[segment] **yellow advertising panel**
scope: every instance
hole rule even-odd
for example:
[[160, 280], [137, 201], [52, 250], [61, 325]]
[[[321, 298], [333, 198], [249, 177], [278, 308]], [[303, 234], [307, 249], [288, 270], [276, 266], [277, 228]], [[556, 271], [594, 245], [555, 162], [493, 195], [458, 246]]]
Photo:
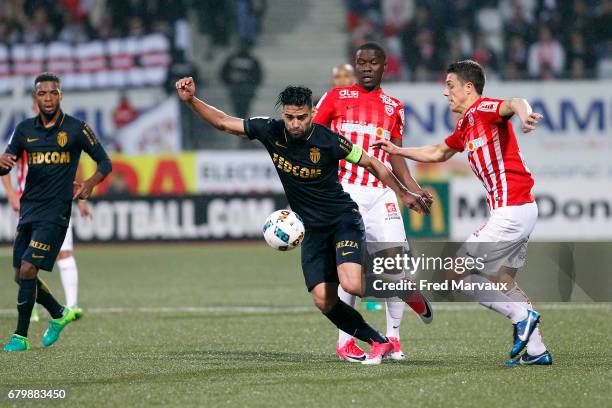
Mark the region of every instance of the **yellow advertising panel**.
[[[129, 155], [115, 154], [111, 156], [113, 164], [113, 172], [95, 189], [95, 195], [165, 195], [190, 194], [195, 193], [196, 175], [195, 155], [191, 152], [171, 155]], [[87, 178], [95, 172], [96, 164], [87, 154], [82, 154], [80, 164], [82, 177]]]

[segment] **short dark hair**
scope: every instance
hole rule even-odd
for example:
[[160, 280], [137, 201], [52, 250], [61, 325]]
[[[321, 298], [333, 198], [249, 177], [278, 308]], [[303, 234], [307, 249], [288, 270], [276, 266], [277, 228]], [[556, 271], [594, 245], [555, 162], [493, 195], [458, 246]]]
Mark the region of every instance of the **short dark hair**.
[[447, 70], [447, 73], [455, 73], [463, 83], [470, 82], [473, 84], [478, 94], [482, 96], [485, 84], [485, 75], [483, 67], [477, 62], [473, 60], [463, 60], [450, 64]]
[[360, 51], [363, 50], [373, 50], [378, 51], [386, 61], [386, 57], [387, 58], [385, 49], [378, 43], [376, 42], [367, 42], [359, 46], [355, 52], [355, 54]]
[[38, 83], [43, 82], [51, 81], [52, 82], [56, 82], [59, 86], [61, 83], [60, 79], [58, 75], [52, 72], [43, 72], [36, 77], [34, 82], [35, 88]]
[[312, 92], [309, 88], [302, 86], [296, 86], [290, 85], [285, 88], [278, 96], [277, 103], [274, 105], [278, 108], [286, 105], [303, 106], [307, 106], [312, 109]]

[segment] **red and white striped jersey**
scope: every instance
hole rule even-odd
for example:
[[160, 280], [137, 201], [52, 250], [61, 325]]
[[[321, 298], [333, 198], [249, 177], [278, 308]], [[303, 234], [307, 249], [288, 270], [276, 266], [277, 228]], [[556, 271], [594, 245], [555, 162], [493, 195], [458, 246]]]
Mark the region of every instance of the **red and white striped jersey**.
[[524, 161], [520, 151], [510, 117], [502, 117], [499, 112], [503, 99], [480, 98], [470, 107], [458, 121], [454, 133], [445, 139], [445, 143], [453, 149], [461, 152], [468, 148], [468, 159], [473, 172], [481, 181], [487, 192], [487, 203], [490, 210], [502, 207], [524, 204], [535, 201], [531, 191], [534, 184], [534, 180]]
[[[313, 122], [328, 127], [333, 131], [342, 135], [371, 155], [377, 158], [391, 169], [388, 154], [380, 149], [373, 149], [369, 146], [378, 138], [402, 140], [404, 121], [404, 108], [398, 99], [386, 95], [382, 89], [369, 91], [357, 85], [347, 87], [337, 87], [330, 90], [322, 97], [317, 106], [317, 112]], [[342, 160], [339, 167], [339, 180], [344, 183], [386, 188], [386, 186], [363, 168]]]
[[17, 188], [17, 192], [20, 197], [23, 193], [25, 188], [25, 184], [28, 170], [28, 163], [27, 152], [24, 150], [21, 157], [18, 160], [16, 164], [17, 168], [17, 181], [18, 185]]

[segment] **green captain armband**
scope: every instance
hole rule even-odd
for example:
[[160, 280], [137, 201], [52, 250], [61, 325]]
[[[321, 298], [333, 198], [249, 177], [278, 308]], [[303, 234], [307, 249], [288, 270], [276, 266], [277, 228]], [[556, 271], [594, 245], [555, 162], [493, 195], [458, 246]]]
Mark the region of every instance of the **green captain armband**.
[[362, 148], [361, 148], [355, 144], [353, 144], [351, 152], [345, 157], [345, 161], [355, 164], [357, 164], [360, 160], [363, 154], [363, 152]]

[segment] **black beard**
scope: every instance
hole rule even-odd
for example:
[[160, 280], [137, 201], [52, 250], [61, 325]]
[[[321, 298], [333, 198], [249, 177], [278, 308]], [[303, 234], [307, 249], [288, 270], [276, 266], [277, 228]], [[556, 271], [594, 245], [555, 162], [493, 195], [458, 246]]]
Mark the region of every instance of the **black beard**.
[[41, 115], [47, 120], [45, 121], [51, 121], [58, 111], [58, 108], [51, 113], [47, 113], [43, 110], [40, 110]]
[[306, 139], [306, 135], [310, 134], [310, 133], [312, 126], [308, 127], [303, 133], [298, 136], [296, 136], [289, 132], [285, 129], [286, 134], [288, 134], [289, 138], [293, 141], [294, 141], [298, 142]]

